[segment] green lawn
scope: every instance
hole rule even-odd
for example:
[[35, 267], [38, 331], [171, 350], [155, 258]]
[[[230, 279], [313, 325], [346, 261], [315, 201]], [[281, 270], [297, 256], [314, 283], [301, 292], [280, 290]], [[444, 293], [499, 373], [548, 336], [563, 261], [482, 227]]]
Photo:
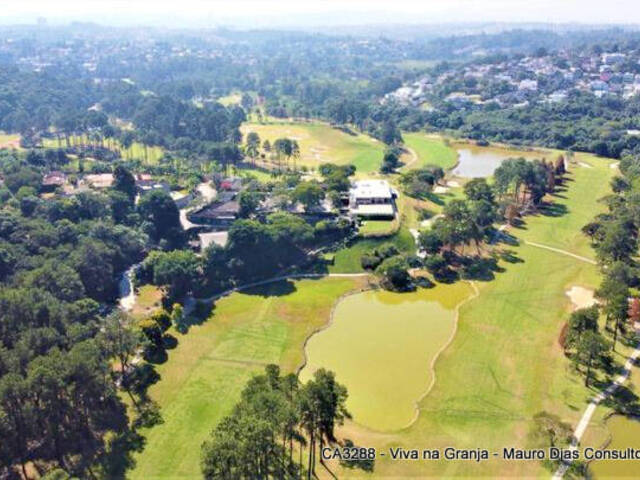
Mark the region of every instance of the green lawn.
[[389, 237], [379, 238], [365, 238], [357, 239], [353, 244], [346, 248], [338, 250], [334, 255], [334, 264], [329, 267], [330, 273], [351, 273], [362, 272], [361, 259], [362, 255], [386, 243], [393, 243], [401, 251], [408, 253], [415, 253], [415, 242], [409, 231], [402, 227], [397, 233]]
[[370, 235], [378, 235], [388, 233], [392, 233], [394, 229], [396, 224], [394, 220], [365, 220], [359, 229], [360, 234], [365, 236]]
[[303, 362], [303, 343], [308, 336], [327, 322], [331, 308], [340, 296], [358, 287], [363, 279], [347, 278], [328, 279], [282, 282], [247, 293], [236, 293], [217, 302], [210, 318], [200, 326], [193, 326], [185, 336], [172, 331], [178, 338], [178, 347], [169, 352], [169, 361], [157, 367], [161, 380], [149, 389], [150, 397], [159, 404], [164, 423], [144, 432], [146, 443], [144, 451], [136, 456], [137, 465], [127, 478], [146, 480], [161, 479], [199, 479], [200, 447], [218, 421], [231, 410], [247, 380], [269, 363], [278, 363], [285, 372], [295, 371]]
[[221, 104], [225, 106], [235, 105], [239, 105], [241, 101], [242, 97], [242, 93], [238, 92], [233, 92], [223, 97], [219, 97], [216, 101]]
[[245, 136], [251, 131], [258, 133], [262, 142], [267, 139], [272, 143], [278, 138], [286, 137], [298, 141], [301, 152], [301, 157], [297, 162], [298, 166], [306, 166], [312, 168], [316, 168], [323, 163], [352, 164], [356, 166], [358, 175], [377, 172], [381, 164], [385, 145], [368, 136], [362, 134], [350, 135], [323, 123], [290, 123], [283, 122], [266, 124], [246, 123], [240, 129]]
[[136, 294], [136, 300], [131, 311], [131, 315], [138, 319], [144, 318], [150, 315], [162, 307], [162, 292], [158, 287], [151, 285], [143, 285], [138, 290]]
[[418, 168], [427, 165], [436, 165], [441, 167], [445, 170], [451, 168], [456, 164], [457, 158], [457, 153], [455, 149], [447, 146], [442, 138], [432, 135], [428, 135], [423, 132], [417, 132], [413, 133], [403, 132], [403, 137], [406, 145], [415, 151], [419, 160], [411, 168]]
[[7, 134], [0, 131], [0, 148], [11, 148], [15, 147], [19, 148], [20, 135], [16, 134]]
[[[547, 245], [590, 258], [595, 258], [595, 254], [591, 248], [589, 239], [581, 233], [581, 228], [595, 217], [596, 213], [603, 210], [603, 206], [596, 201], [605, 196], [609, 191], [609, 182], [617, 170], [609, 167], [614, 161], [585, 154], [579, 154], [575, 156], [577, 161], [590, 165], [590, 168], [578, 164], [569, 168], [568, 182], [566, 183], [567, 191], [560, 191], [553, 197], [555, 216], [538, 215], [533, 222], [526, 218], [527, 228], [518, 232], [519, 236], [526, 240]], [[536, 228], [528, 228], [529, 222]]]

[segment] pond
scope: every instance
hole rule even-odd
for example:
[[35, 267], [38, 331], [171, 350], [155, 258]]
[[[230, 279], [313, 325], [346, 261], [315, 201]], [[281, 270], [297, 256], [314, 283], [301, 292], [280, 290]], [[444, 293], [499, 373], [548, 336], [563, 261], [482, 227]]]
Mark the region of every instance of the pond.
[[481, 147], [473, 145], [467, 145], [457, 149], [458, 155], [458, 164], [454, 169], [452, 173], [457, 176], [469, 178], [486, 177], [491, 176], [497, 167], [505, 160], [509, 158], [517, 158], [522, 157], [528, 160], [539, 159], [549, 155], [548, 153], [531, 151], [521, 151], [505, 149], [493, 147]]
[[377, 431], [397, 430], [410, 424], [416, 415], [418, 402], [432, 382], [431, 362], [450, 339], [455, 329], [455, 306], [471, 294], [471, 288], [465, 283], [459, 282], [451, 285], [441, 285], [436, 289], [405, 293], [370, 291], [346, 297], [335, 308], [332, 325], [310, 338], [306, 346], [307, 364], [300, 374], [301, 381], [307, 381], [318, 368], [325, 368], [335, 372], [338, 381], [346, 386], [349, 394], [346, 406], [356, 422]]
[[[610, 449], [619, 449], [623, 450], [629, 447], [633, 448], [640, 449], [640, 419], [618, 415], [614, 415], [607, 420], [607, 426], [612, 438], [611, 443], [605, 448]], [[628, 461], [618, 460], [598, 460], [588, 464], [593, 475], [596, 479], [619, 478], [638, 478], [640, 474], [640, 461], [632, 460]]]

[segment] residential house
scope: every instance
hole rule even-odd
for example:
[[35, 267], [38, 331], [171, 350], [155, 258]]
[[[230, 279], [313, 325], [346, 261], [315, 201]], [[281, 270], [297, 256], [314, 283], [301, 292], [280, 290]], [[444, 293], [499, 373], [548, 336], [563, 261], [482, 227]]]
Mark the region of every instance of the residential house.
[[58, 188], [62, 188], [66, 184], [67, 180], [67, 175], [60, 171], [52, 171], [44, 175], [41, 186], [41, 192], [53, 192]]
[[233, 192], [220, 192], [216, 200], [211, 204], [188, 214], [188, 220], [195, 224], [204, 224], [219, 227], [226, 227], [233, 223], [238, 217], [240, 210], [240, 206], [237, 197], [237, 193]]
[[102, 173], [100, 174], [88, 174], [84, 176], [84, 182], [93, 188], [100, 189], [110, 188], [113, 184], [114, 180], [114, 175], [111, 173]]

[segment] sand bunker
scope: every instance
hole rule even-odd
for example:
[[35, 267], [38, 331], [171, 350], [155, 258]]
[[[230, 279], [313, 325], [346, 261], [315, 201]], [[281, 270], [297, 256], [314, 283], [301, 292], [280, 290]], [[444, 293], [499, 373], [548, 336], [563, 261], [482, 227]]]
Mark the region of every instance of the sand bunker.
[[445, 186], [443, 186], [437, 185], [433, 190], [434, 193], [439, 194], [445, 193], [448, 192], [449, 188]]
[[567, 290], [566, 294], [570, 299], [572, 303], [575, 310], [582, 308], [586, 308], [598, 303], [598, 302], [594, 297], [594, 291], [583, 287], [578, 286], [574, 286]]
[[593, 166], [587, 163], [583, 162], [579, 162], [579, 165], [583, 167], [589, 168], [593, 168]]
[[451, 180], [447, 182], [447, 186], [453, 188], [461, 187], [460, 186], [459, 182], [452, 180]]

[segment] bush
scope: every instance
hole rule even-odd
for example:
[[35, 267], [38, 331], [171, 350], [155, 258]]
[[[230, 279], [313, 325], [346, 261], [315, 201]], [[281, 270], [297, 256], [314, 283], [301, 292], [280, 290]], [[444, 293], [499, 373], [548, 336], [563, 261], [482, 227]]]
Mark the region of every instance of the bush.
[[361, 257], [361, 265], [363, 269], [370, 270], [374, 270], [382, 263], [382, 259], [376, 255], [366, 254]]
[[382, 286], [386, 289], [397, 291], [405, 291], [410, 290], [413, 286], [412, 279], [408, 272], [408, 265], [404, 258], [400, 256], [395, 256], [385, 260], [377, 267], [376, 272], [378, 274], [382, 277]]
[[417, 256], [413, 255], [409, 256], [408, 256], [406, 260], [409, 267], [414, 268], [418, 268], [422, 267], [423, 263], [421, 258]]

